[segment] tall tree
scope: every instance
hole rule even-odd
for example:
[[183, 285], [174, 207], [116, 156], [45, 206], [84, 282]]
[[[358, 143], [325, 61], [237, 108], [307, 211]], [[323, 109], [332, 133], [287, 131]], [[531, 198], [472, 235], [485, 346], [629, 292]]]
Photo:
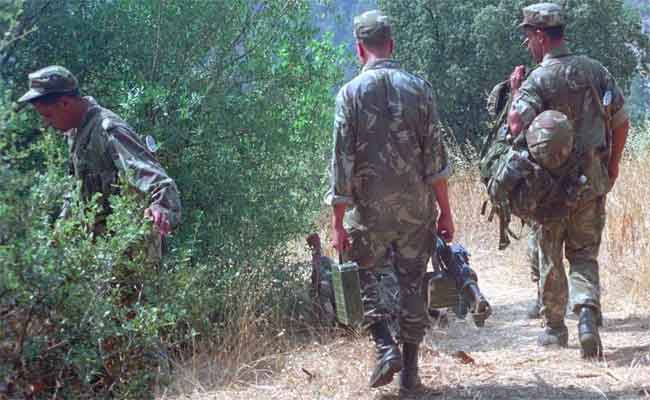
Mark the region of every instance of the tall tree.
[[[530, 57], [522, 46], [523, 36], [517, 27], [522, 17], [521, 8], [536, 1], [526, 0], [379, 0], [380, 7], [393, 17], [397, 46], [397, 56], [407, 66], [430, 80], [436, 89], [443, 122], [462, 141], [469, 139], [476, 142], [482, 136], [486, 119], [485, 94], [497, 83], [507, 78], [515, 65], [531, 63]], [[574, 52], [588, 55], [602, 62], [613, 74], [621, 85], [627, 90], [639, 64], [639, 59], [647, 59], [650, 46], [648, 39], [642, 32], [638, 13], [624, 6], [623, 0], [565, 0], [564, 4], [569, 16], [567, 30], [570, 46]]]

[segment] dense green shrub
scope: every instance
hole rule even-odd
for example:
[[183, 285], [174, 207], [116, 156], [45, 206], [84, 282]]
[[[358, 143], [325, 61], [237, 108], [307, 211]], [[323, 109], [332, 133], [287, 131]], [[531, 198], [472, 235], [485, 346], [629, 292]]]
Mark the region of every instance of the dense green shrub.
[[[534, 3], [534, 0], [480, 0], [468, 1], [446, 0], [425, 0], [407, 1], [379, 0], [378, 4], [393, 17], [397, 46], [397, 58], [404, 62], [405, 66], [429, 79], [435, 87], [443, 122], [461, 142], [469, 139], [476, 144], [486, 131], [485, 124], [488, 118], [485, 106], [486, 96], [494, 85], [506, 79], [517, 64], [533, 67], [530, 55], [522, 45], [523, 36], [517, 26], [521, 22], [523, 6]], [[623, 0], [567, 0], [562, 2], [568, 11], [569, 21], [566, 32], [572, 51], [593, 57], [603, 63], [627, 92], [640, 64], [647, 63], [650, 49], [650, 39], [642, 32], [639, 13], [625, 6]]]
[[[193, 340], [218, 342], [236, 334], [243, 323], [250, 325], [250, 335], [280, 328], [298, 301], [296, 288], [304, 282], [303, 271], [289, 268], [287, 243], [311, 230], [321, 207], [333, 105], [332, 91], [341, 77], [342, 50], [333, 46], [328, 36], [317, 38], [307, 1], [197, 1], [163, 2], [149, 0], [85, 1], [61, 0], [45, 1], [17, 1], [18, 23], [1, 24], [10, 39], [0, 47], [0, 72], [6, 96], [0, 105], [1, 142], [0, 247], [0, 314], [0, 374], [11, 384], [0, 388], [35, 394], [39, 397], [102, 397], [141, 398], [149, 394], [155, 371]], [[63, 139], [53, 132], [38, 130], [36, 116], [28, 107], [16, 113], [12, 101], [26, 89], [26, 73], [49, 64], [65, 65], [79, 76], [82, 91], [125, 117], [142, 135], [154, 135], [160, 146], [158, 157], [181, 189], [185, 221], [170, 239], [168, 258], [160, 265], [148, 264], [142, 254], [150, 226], [142, 219], [144, 205], [140, 197], [112, 197], [111, 229], [115, 234], [93, 239], [88, 232], [95, 208], [75, 202], [73, 218], [62, 222], [56, 218], [63, 193], [74, 190], [77, 183], [66, 175], [66, 150]]]

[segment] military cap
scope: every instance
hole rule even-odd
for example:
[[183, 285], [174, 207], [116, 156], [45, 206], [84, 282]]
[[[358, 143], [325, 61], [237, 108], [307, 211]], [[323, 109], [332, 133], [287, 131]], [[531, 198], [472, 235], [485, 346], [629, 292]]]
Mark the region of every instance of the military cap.
[[354, 18], [354, 35], [356, 39], [361, 40], [386, 39], [391, 37], [391, 28], [388, 17], [378, 10], [371, 10], [373, 11], [368, 11]]
[[76, 78], [70, 71], [63, 67], [59, 66], [47, 66], [28, 75], [29, 81], [29, 90], [17, 101], [20, 103], [29, 102], [43, 96], [55, 93], [72, 93], [78, 91], [78, 82]]
[[523, 8], [524, 21], [518, 26], [521, 27], [546, 28], [561, 27], [566, 25], [566, 15], [563, 9], [560, 5], [553, 3], [537, 3]]

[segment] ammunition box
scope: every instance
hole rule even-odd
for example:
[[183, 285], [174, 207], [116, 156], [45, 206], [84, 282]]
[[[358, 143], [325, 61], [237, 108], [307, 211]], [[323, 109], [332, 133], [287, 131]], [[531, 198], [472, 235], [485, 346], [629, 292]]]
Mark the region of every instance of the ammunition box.
[[361, 298], [361, 293], [359, 277], [359, 269], [357, 264], [352, 262], [348, 262], [343, 264], [333, 264], [331, 272], [337, 320], [342, 324], [349, 326], [361, 325], [363, 318], [363, 306]]
[[431, 273], [427, 286], [428, 308], [430, 309], [457, 308], [460, 303], [460, 297], [456, 287], [456, 282], [453, 276], [443, 271]]

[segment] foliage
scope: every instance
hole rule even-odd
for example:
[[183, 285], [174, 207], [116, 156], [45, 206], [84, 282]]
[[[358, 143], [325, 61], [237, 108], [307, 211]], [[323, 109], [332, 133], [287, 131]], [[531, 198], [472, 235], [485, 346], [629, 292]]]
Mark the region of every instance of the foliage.
[[[281, 326], [296, 304], [296, 288], [302, 281], [301, 271], [288, 268], [286, 243], [311, 229], [320, 209], [331, 121], [332, 89], [339, 80], [342, 49], [333, 46], [329, 37], [316, 38], [307, 1], [249, 1], [58, 0], [17, 2], [18, 20], [2, 25], [12, 39], [0, 48], [0, 74], [8, 95], [0, 105], [2, 174], [0, 202], [0, 271], [6, 278], [0, 284], [0, 350], [2, 371], [14, 388], [37, 397], [105, 397], [140, 398], [150, 396], [154, 367], [165, 365], [166, 355], [197, 339], [218, 341], [235, 334], [247, 317], [255, 335]], [[48, 64], [62, 64], [77, 74], [83, 91], [126, 118], [143, 135], [152, 134], [161, 146], [157, 156], [180, 187], [185, 219], [170, 241], [168, 261], [155, 267], [143, 256], [150, 226], [142, 220], [142, 198], [112, 197], [111, 235], [94, 239], [88, 232], [95, 208], [75, 201], [73, 218], [62, 222], [56, 218], [62, 195], [77, 185], [67, 175], [64, 141], [54, 133], [38, 130], [35, 115], [26, 109], [16, 113], [12, 101], [24, 91], [27, 73]]]
[[[333, 48], [327, 39], [315, 40], [308, 7], [304, 1], [266, 1], [253, 4], [244, 0], [207, 3], [203, 1], [174, 2], [119, 0], [114, 2], [58, 0], [40, 20], [40, 24], [6, 73], [23, 79], [24, 73], [50, 63], [64, 64], [79, 75], [83, 90], [125, 117], [141, 134], [152, 134], [161, 144], [160, 159], [179, 183], [186, 212], [183, 235], [201, 218], [202, 228], [197, 232], [201, 255], [225, 255], [234, 247], [261, 249], [282, 243], [294, 234], [304, 232], [312, 221], [321, 195], [330, 122], [331, 89], [340, 77], [336, 59], [341, 59], [340, 49]], [[35, 1], [26, 6], [29, 16], [42, 2]]]
[[[462, 143], [468, 138], [475, 142], [482, 136], [486, 119], [485, 97], [494, 85], [508, 77], [514, 66], [521, 64], [530, 65], [530, 57], [522, 46], [523, 36], [517, 26], [521, 19], [521, 7], [535, 2], [531, 0], [487, 0], [471, 1], [439, 0], [395, 1], [379, 0], [379, 5], [394, 18], [394, 28], [397, 44], [397, 58], [404, 62], [406, 67], [424, 76], [432, 82], [436, 90], [443, 121]], [[628, 89], [640, 58], [647, 60], [650, 41], [641, 31], [639, 15], [624, 6], [622, 0], [569, 0], [564, 2], [569, 14], [567, 33], [573, 52], [589, 55], [602, 62], [612, 73], [622, 87]]]

